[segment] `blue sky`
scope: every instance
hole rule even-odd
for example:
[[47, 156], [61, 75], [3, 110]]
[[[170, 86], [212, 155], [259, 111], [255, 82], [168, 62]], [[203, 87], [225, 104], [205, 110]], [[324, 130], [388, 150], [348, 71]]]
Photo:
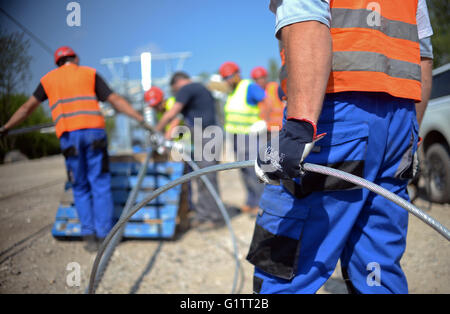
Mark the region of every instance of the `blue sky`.
[[[278, 48], [274, 33], [275, 18], [268, 8], [269, 0], [127, 0], [77, 0], [81, 8], [81, 26], [69, 27], [66, 22], [67, 14], [66, 7], [70, 0], [0, 0], [0, 6], [47, 44], [53, 50], [62, 45], [69, 45], [80, 55], [82, 64], [94, 67], [107, 79], [111, 78], [106, 67], [100, 64], [100, 58], [131, 56], [146, 50], [156, 53], [191, 51], [193, 56], [185, 62], [184, 70], [194, 76], [202, 72], [215, 72], [223, 61], [232, 60], [239, 64], [244, 77], [248, 77], [252, 68], [259, 65], [266, 66], [270, 58], [275, 58], [278, 62]], [[31, 46], [29, 52], [33, 57], [31, 64], [32, 79], [24, 87], [25, 91], [31, 93], [43, 75], [54, 68], [53, 57], [30, 38]], [[8, 31], [21, 31], [0, 12], [0, 26]], [[154, 64], [154, 76], [162, 75], [162, 67]], [[130, 76], [138, 79], [139, 71], [132, 71]]]

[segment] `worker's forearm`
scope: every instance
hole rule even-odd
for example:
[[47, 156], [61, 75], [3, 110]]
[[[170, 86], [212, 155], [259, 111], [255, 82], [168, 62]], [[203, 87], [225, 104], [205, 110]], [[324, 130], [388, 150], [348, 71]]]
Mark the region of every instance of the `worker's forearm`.
[[23, 122], [37, 107], [41, 103], [33, 96], [31, 96], [11, 117], [8, 122], [4, 125], [5, 129], [11, 129]]
[[11, 129], [16, 126], [20, 124], [22, 122], [27, 118], [28, 114], [27, 110], [23, 108], [19, 108], [13, 115], [9, 120], [4, 126], [7, 129]]
[[113, 93], [108, 97], [107, 101], [110, 102], [113, 107], [118, 111], [140, 122], [144, 120], [143, 116], [134, 109], [124, 98], [117, 94]]
[[165, 133], [165, 138], [170, 140], [171, 138], [172, 140], [172, 135], [175, 128], [176, 127], [181, 124], [181, 119], [179, 118], [174, 118], [169, 124], [169, 125], [166, 132]]
[[176, 114], [173, 114], [169, 111], [162, 116], [155, 129], [159, 132], [162, 132], [166, 125], [168, 124], [175, 118]]
[[159, 132], [162, 132], [166, 125], [168, 124], [181, 112], [182, 106], [180, 103], [175, 103], [171, 109], [164, 114], [158, 123], [155, 129]]
[[329, 28], [316, 20], [292, 24], [287, 26], [282, 29], [282, 40], [286, 55], [286, 63], [288, 74], [287, 90], [288, 95], [287, 116], [290, 117], [308, 119], [317, 123], [321, 111], [331, 67], [332, 57], [332, 42]]
[[421, 69], [422, 75], [421, 73], [422, 83], [422, 101], [416, 104], [416, 114], [419, 125], [421, 124], [428, 102], [430, 97], [432, 85], [432, 72], [433, 60], [429, 58], [421, 58]]

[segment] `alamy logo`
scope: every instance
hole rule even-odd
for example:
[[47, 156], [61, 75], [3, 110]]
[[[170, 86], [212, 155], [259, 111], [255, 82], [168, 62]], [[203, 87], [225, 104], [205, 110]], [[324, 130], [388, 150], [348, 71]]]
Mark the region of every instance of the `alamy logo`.
[[69, 271], [69, 273], [66, 277], [66, 282], [67, 286], [72, 287], [80, 287], [81, 285], [81, 267], [79, 263], [75, 262], [69, 262], [66, 267], [66, 271]]
[[367, 6], [367, 10], [373, 11], [367, 15], [367, 21], [366, 19], [368, 26], [375, 27], [380, 27], [381, 25], [381, 7], [379, 3], [375, 2], [370, 2]]
[[372, 262], [367, 265], [366, 270], [370, 272], [366, 279], [366, 281], [367, 285], [371, 287], [374, 286], [381, 286], [381, 269], [379, 264], [375, 262]]
[[69, 27], [80, 26], [81, 26], [81, 8], [79, 3], [77, 2], [69, 2], [66, 7], [66, 11], [70, 11], [71, 12], [67, 15], [66, 22]]

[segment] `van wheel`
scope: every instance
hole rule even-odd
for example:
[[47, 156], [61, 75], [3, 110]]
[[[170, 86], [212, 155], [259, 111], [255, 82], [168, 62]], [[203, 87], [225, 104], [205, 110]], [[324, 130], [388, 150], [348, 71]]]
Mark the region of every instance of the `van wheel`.
[[429, 147], [429, 148], [426, 152], [426, 160], [428, 168], [427, 185], [427, 193], [431, 201], [439, 203], [445, 203], [450, 202], [450, 158], [448, 150], [441, 144], [435, 143]]

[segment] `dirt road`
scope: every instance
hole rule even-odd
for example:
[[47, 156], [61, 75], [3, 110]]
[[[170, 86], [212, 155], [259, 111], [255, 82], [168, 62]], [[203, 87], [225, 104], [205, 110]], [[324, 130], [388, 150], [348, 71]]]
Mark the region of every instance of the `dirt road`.
[[[50, 231], [66, 178], [63, 157], [56, 156], [48, 158], [0, 166], [0, 293], [83, 293], [87, 285], [89, 273], [95, 256], [84, 251], [82, 243], [77, 241], [59, 241], [52, 238]], [[97, 292], [106, 293], [229, 293], [232, 287], [235, 265], [231, 240], [227, 228], [205, 233], [191, 230], [170, 241], [124, 241], [117, 248]], [[450, 244], [417, 218], [410, 216], [410, 223], [407, 248], [401, 263], [408, 277], [410, 293], [450, 293]], [[244, 260], [252, 237], [254, 218], [244, 215], [238, 215], [231, 220], [238, 239], [239, 255], [242, 268], [239, 278], [238, 293], [252, 293], [252, 266]], [[228, 171], [219, 174], [221, 194], [227, 206], [240, 206], [245, 198], [238, 171]], [[340, 272], [336, 271], [318, 293], [347, 293]], [[450, 227], [450, 205], [433, 204], [430, 214], [446, 226]], [[74, 262], [81, 267], [81, 287], [71, 286], [71, 278]], [[420, 207], [427, 207], [427, 203], [421, 199], [415, 203]]]

